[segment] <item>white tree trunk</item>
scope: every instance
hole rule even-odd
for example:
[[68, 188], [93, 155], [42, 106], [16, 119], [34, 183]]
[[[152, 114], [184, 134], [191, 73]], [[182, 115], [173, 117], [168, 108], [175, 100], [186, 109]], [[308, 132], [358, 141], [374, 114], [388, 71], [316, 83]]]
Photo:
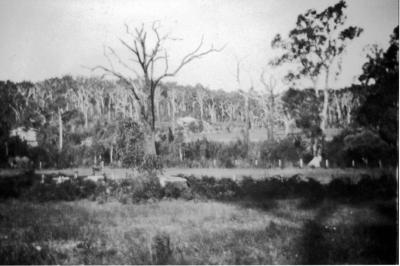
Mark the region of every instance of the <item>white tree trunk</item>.
[[330, 70], [328, 67], [326, 70], [325, 84], [324, 93], [324, 98], [323, 107], [321, 115], [321, 122], [320, 126], [323, 133], [325, 136], [326, 131], [327, 121], [327, 115], [329, 99], [329, 90], [328, 92], [329, 86], [329, 75]]
[[172, 89], [171, 94], [171, 122], [172, 126], [171, 124], [172, 133], [175, 134], [175, 121], [176, 123], [175, 119], [176, 107], [175, 98], [176, 94], [175, 96], [175, 90]]
[[145, 154], [148, 155], [156, 155], [156, 150], [155, 143], [156, 145], [155, 137], [155, 133], [156, 132], [152, 131], [147, 135], [145, 137]]
[[109, 153], [110, 157], [110, 164], [114, 163], [113, 162], [113, 145], [111, 145], [110, 148], [110, 155]]
[[338, 117], [339, 123], [342, 123], [343, 121], [343, 117], [341, 108], [338, 98], [336, 94], [334, 94], [335, 98], [336, 106]]
[[63, 130], [62, 117], [62, 113], [60, 108], [58, 108], [58, 114], [59, 130], [59, 151], [61, 151], [63, 147]]
[[84, 125], [86, 129], [88, 126], [88, 108], [86, 107], [84, 113], [85, 125]]

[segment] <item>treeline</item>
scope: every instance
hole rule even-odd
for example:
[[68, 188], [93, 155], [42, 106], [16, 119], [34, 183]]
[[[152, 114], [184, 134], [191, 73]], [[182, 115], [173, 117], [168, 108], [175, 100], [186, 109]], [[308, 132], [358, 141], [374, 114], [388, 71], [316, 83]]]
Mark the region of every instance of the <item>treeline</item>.
[[[8, 139], [10, 130], [20, 127], [36, 129], [41, 156], [34, 156], [48, 166], [55, 166], [59, 160], [69, 162], [73, 165], [82, 164], [92, 164], [94, 156], [101, 155], [111, 164], [117, 158], [118, 122], [130, 119], [140, 123], [137, 107], [130, 91], [121, 82], [105, 80], [95, 77], [90, 78], [65, 76], [61, 78], [54, 78], [36, 83], [27, 82], [15, 83], [10, 81], [0, 82], [2, 104], [2, 131], [3, 148], [2, 161], [5, 162], [7, 157], [26, 154], [26, 148], [14, 148], [19, 145], [17, 140]], [[200, 85], [192, 86], [180, 86], [175, 83], [162, 84], [156, 98], [157, 106], [156, 110], [158, 125], [158, 146], [161, 154], [165, 149], [164, 136], [170, 134], [169, 138], [175, 138], [174, 146], [185, 142], [182, 136], [185, 129], [176, 124], [180, 117], [193, 117], [199, 120], [201, 125], [208, 124], [208, 128], [225, 131], [237, 127], [243, 126], [246, 118], [243, 95], [236, 92], [215, 91], [204, 88]], [[292, 95], [294, 91], [303, 98], [313, 97], [317, 94], [311, 90], [290, 90], [280, 95], [275, 96], [275, 110], [268, 110], [267, 102], [269, 97], [260, 93], [252, 92], [257, 96], [250, 99], [249, 109], [250, 128], [267, 128], [272, 125], [273, 130], [283, 132], [288, 136], [296, 128], [295, 113], [299, 107]], [[354, 111], [361, 100], [362, 91], [358, 86], [332, 92], [328, 124], [333, 127], [344, 127], [351, 123]], [[204, 125], [200, 129], [189, 127], [188, 130], [193, 132], [206, 130]], [[274, 113], [274, 121], [269, 121], [269, 111]], [[317, 105], [321, 104], [323, 98], [319, 95]], [[189, 144], [183, 148], [184, 154], [180, 156], [185, 158], [185, 150]], [[186, 158], [193, 158], [197, 156], [187, 155]], [[174, 157], [179, 157], [180, 150]]]
[[[246, 93], [236, 91], [230, 92], [210, 90], [200, 85], [192, 86], [181, 86], [175, 83], [160, 83], [154, 94], [156, 130], [156, 152], [167, 165], [206, 166], [275, 166], [278, 159], [295, 165], [301, 158], [305, 163], [318, 154], [330, 160], [332, 165], [343, 166], [359, 165], [372, 166], [397, 164], [398, 135], [398, 26], [390, 39], [388, 50], [374, 48], [363, 68], [363, 73], [359, 78], [361, 84], [339, 90], [289, 89], [280, 94], [273, 93], [272, 85], [264, 91], [251, 89]], [[63, 167], [85, 165], [92, 165], [95, 157], [99, 157], [110, 165], [133, 165], [125, 159], [133, 155], [126, 147], [131, 147], [138, 154], [132, 161], [142, 156], [140, 142], [146, 134], [143, 124], [143, 110], [124, 80], [106, 80], [96, 77], [77, 77], [65, 76], [61, 78], [52, 78], [37, 83], [0, 81], [0, 142], [2, 146], [0, 153], [1, 164], [6, 165], [9, 158], [15, 156], [29, 156], [37, 167], [41, 161], [43, 167]], [[206, 139], [188, 143], [186, 137], [187, 133], [211, 130], [229, 131], [231, 127], [242, 128], [242, 134], [236, 142], [228, 144], [218, 143]], [[10, 131], [19, 127], [36, 129], [38, 147], [31, 148], [17, 137], [10, 137]], [[249, 141], [249, 131], [253, 128], [264, 128], [268, 137], [266, 142], [254, 144]], [[324, 128], [338, 128], [343, 132], [332, 139], [326, 138]], [[199, 124], [186, 126], [178, 121], [186, 117], [196, 118]], [[301, 134], [294, 134], [295, 129], [301, 129]], [[283, 138], [275, 133], [284, 131]]]

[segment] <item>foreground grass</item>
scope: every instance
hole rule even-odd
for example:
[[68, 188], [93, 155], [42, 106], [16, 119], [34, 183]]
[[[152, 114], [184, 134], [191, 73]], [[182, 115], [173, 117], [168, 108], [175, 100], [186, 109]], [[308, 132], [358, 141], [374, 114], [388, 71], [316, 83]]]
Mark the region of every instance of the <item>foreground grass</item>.
[[397, 247], [396, 202], [387, 200], [378, 200], [356, 204], [351, 204], [329, 200], [311, 204], [300, 199], [285, 199], [281, 200], [219, 202], [207, 201], [164, 200], [159, 202], [142, 204], [122, 204], [118, 202], [109, 202], [102, 204], [86, 200], [70, 202], [50, 202], [38, 204], [16, 200], [7, 200], [0, 203], [0, 264], [8, 264], [137, 264], [294, 264], [298, 263], [307, 264], [317, 263], [321, 264], [372, 263], [397, 263]]

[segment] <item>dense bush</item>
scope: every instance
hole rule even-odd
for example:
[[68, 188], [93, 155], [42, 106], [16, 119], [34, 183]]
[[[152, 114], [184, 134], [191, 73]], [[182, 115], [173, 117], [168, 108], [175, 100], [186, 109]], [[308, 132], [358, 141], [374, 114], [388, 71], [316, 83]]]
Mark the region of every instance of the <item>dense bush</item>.
[[33, 201], [45, 202], [46, 201], [57, 201], [61, 200], [68, 201], [72, 201], [87, 198], [94, 198], [98, 195], [105, 190], [105, 186], [101, 185], [89, 180], [83, 180], [82, 178], [78, 178], [74, 180], [68, 180], [60, 184], [56, 184], [52, 178], [44, 183], [36, 182], [28, 190], [24, 191], [23, 198]]
[[215, 179], [216, 178], [204, 176], [200, 179], [193, 176], [188, 176], [190, 177], [185, 177], [187, 181], [189, 187], [191, 191], [196, 197], [206, 199], [217, 199], [221, 200], [226, 199], [231, 199], [238, 196], [239, 188], [238, 184], [231, 179], [227, 178], [223, 178], [219, 180]]
[[132, 203], [154, 201], [164, 198], [203, 199], [226, 200], [239, 200], [248, 199], [256, 201], [274, 199], [301, 198], [315, 203], [319, 202], [324, 198], [353, 200], [358, 201], [374, 199], [389, 199], [397, 196], [397, 181], [394, 176], [384, 175], [379, 178], [372, 178], [368, 175], [362, 176], [358, 182], [347, 177], [333, 179], [330, 183], [323, 185], [313, 179], [297, 175], [287, 178], [282, 178], [278, 176], [256, 180], [246, 176], [238, 182], [228, 178], [217, 179], [205, 176], [198, 178], [191, 176], [185, 177], [188, 183], [167, 183], [165, 187], [161, 187], [159, 180], [154, 174], [143, 174], [116, 180], [105, 180], [96, 182], [85, 180], [80, 177], [57, 184], [52, 177], [46, 178], [44, 183], [36, 176], [25, 175], [18, 178], [5, 178], [1, 180], [0, 194], [3, 199], [11, 197], [40, 202], [51, 201], [71, 201], [85, 198], [102, 202], [110, 200], [116, 200], [123, 203]]
[[[180, 163], [188, 167], [211, 167], [209, 166], [231, 168], [235, 166], [235, 160], [248, 160], [247, 155], [249, 148], [247, 144], [241, 140], [229, 143], [221, 143], [209, 141], [206, 139], [202, 139], [194, 142], [186, 143], [182, 143], [182, 148], [184, 161]], [[214, 165], [214, 159], [217, 162]], [[163, 153], [162, 156], [166, 156]]]
[[355, 131], [344, 130], [342, 133], [332, 139], [332, 141], [326, 143], [324, 153], [324, 157], [328, 159], [332, 162], [332, 166], [348, 167], [352, 165], [352, 161], [354, 160], [355, 164], [364, 166], [375, 167], [379, 167], [379, 160], [384, 165], [395, 165], [397, 162], [397, 151], [391, 149], [389, 145], [378, 136], [378, 135], [371, 131], [363, 131], [359, 132]]
[[121, 160], [124, 167], [134, 168], [142, 164], [142, 159], [144, 155], [144, 134], [143, 130], [137, 122], [131, 119], [121, 121], [118, 127], [118, 134], [119, 138], [117, 140], [117, 155]]
[[37, 201], [41, 202], [50, 201], [71, 201], [85, 198], [102, 202], [109, 200], [116, 200], [125, 203], [133, 202], [135, 203], [150, 200], [159, 200], [164, 196], [164, 192], [160, 185], [158, 178], [154, 175], [145, 174], [118, 180], [107, 180], [95, 182], [90, 180], [85, 180], [80, 177], [75, 179], [71, 179], [61, 183], [57, 184], [52, 177], [46, 178], [44, 183], [39, 182], [39, 180], [35, 181], [30, 187], [25, 186], [25, 188], [18, 192], [9, 196], [20, 197], [32, 201]]
[[359, 182], [351, 182], [351, 179], [347, 177], [333, 179], [329, 184], [323, 185], [311, 178], [305, 178], [299, 175], [296, 175], [290, 178], [272, 177], [259, 180], [255, 180], [249, 177], [245, 177], [239, 182], [235, 182], [230, 179], [217, 179], [205, 176], [200, 179], [192, 176], [186, 177], [190, 190], [194, 197], [200, 198], [224, 200], [239, 199], [247, 198], [256, 200], [269, 199], [298, 198], [302, 198], [318, 202], [324, 198], [344, 199], [353, 200], [366, 200], [380, 198], [394, 198], [397, 194], [397, 182], [395, 176], [385, 175], [379, 178], [372, 178], [366, 175], [361, 178]]
[[11, 177], [4, 177], [0, 178], [0, 198], [4, 199], [5, 198], [11, 198], [9, 197], [15, 198], [19, 197], [24, 190], [27, 189], [33, 185], [36, 181], [40, 179], [40, 177], [36, 175], [33, 174], [33, 172], [27, 172], [20, 175]]
[[307, 156], [306, 149], [306, 145], [304, 141], [299, 137], [290, 136], [280, 140], [276, 140], [266, 141], [261, 144], [260, 155], [261, 160], [267, 163], [272, 164], [278, 160], [287, 161], [293, 163], [298, 162], [300, 158], [307, 159], [309, 158], [303, 158]]
[[191, 188], [189, 188], [187, 184], [180, 182], [178, 183], [167, 183], [163, 189], [163, 193], [164, 197], [169, 198], [175, 198], [173, 199], [182, 198], [188, 200], [190, 200], [194, 198], [194, 193], [193, 193]]

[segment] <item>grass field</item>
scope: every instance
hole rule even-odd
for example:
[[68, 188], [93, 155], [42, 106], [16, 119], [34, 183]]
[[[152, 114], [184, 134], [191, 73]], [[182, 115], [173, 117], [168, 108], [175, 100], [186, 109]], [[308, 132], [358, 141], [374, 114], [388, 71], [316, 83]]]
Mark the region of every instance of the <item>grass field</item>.
[[[35, 201], [23, 194], [13, 198], [1, 198], [0, 203], [0, 264], [394, 264], [398, 263], [398, 215], [396, 191], [393, 187], [397, 182], [379, 179], [372, 182], [367, 179], [351, 187], [340, 182], [323, 187], [307, 181], [299, 185], [288, 183], [284, 191], [278, 189], [283, 187], [272, 178], [255, 184], [249, 181], [241, 187], [247, 194], [236, 197], [224, 196], [218, 198], [220, 189], [232, 189], [231, 184], [223, 179], [218, 181], [191, 177], [190, 189], [194, 193], [212, 193], [211, 197], [195, 197], [174, 199], [170, 197], [150, 198], [136, 203], [111, 197], [78, 199], [67, 201], [57, 200]], [[348, 171], [339, 169], [273, 169], [266, 173], [264, 169], [167, 169], [168, 174], [180, 174], [215, 175], [220, 178], [226, 175], [250, 175], [259, 174], [258, 178], [272, 175], [290, 176], [299, 173], [324, 182], [334, 177], [342, 175], [355, 177], [367, 173], [377, 175], [383, 171], [377, 169], [371, 170], [359, 169]], [[56, 190], [57, 186], [43, 185], [40, 190], [36, 182], [36, 189], [30, 192], [41, 193], [45, 187]], [[68, 169], [60, 172], [69, 175], [77, 169]], [[80, 175], [86, 174], [91, 169], [78, 169]], [[72, 186], [65, 186], [65, 192], [73, 192]], [[291, 190], [295, 187], [303, 189], [301, 194]], [[324, 191], [327, 196], [320, 197], [317, 191]], [[124, 173], [125, 169], [107, 169]], [[340, 194], [329, 194], [329, 190]], [[268, 186], [274, 186], [272, 190], [268, 190]]]
[[66, 264], [245, 264], [302, 264], [391, 263], [396, 263], [396, 249], [397, 227], [393, 219], [396, 209], [392, 202], [371, 202], [360, 205], [352, 205], [328, 201], [322, 202], [310, 208], [305, 208], [300, 200], [292, 199], [254, 203], [248, 202], [225, 203], [212, 201], [204, 202], [173, 200], [155, 203], [126, 205], [116, 202], [101, 204], [85, 200], [80, 201], [37, 204], [12, 200], [0, 203], [0, 236], [2, 248], [2, 263], [17, 262], [23, 264], [47, 263]]

